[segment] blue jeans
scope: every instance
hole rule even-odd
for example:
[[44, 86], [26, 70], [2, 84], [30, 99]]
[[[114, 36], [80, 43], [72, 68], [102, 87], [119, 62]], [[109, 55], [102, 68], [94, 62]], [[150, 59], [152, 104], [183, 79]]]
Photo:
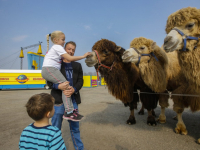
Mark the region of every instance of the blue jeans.
[[[83, 150], [84, 148], [84, 146], [81, 140], [80, 135], [79, 126], [79, 122], [76, 122], [68, 120], [69, 123], [71, 136], [75, 150]], [[53, 117], [52, 118], [51, 123], [52, 121], [52, 126], [56, 126], [57, 127], [61, 130], [61, 129], [63, 118], [64, 110], [65, 112], [64, 104], [60, 105], [62, 106], [54, 106], [55, 112]], [[78, 109], [78, 107], [77, 103], [73, 100], [73, 103], [74, 109]]]

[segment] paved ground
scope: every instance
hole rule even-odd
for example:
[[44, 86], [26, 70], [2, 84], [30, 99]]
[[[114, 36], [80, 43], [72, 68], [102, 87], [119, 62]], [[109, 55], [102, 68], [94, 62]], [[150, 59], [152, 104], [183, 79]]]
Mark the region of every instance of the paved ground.
[[[82, 103], [79, 107], [80, 112], [86, 117], [80, 122], [81, 137], [87, 150], [131, 150], [135, 149], [140, 150], [191, 150], [195, 150], [200, 149], [200, 145], [196, 144], [196, 139], [200, 137], [200, 121], [199, 119], [200, 113], [192, 113], [188, 110], [184, 111], [183, 118], [188, 130], [188, 135], [184, 136], [184, 135], [175, 134], [173, 130], [175, 127], [176, 121], [171, 118], [176, 115], [175, 114], [172, 109], [172, 102], [167, 110], [166, 109], [167, 123], [165, 124], [159, 124], [155, 127], [149, 126], [146, 124], [147, 112], [142, 116], [138, 116], [137, 111], [135, 111], [137, 124], [133, 125], [127, 125], [126, 122], [129, 116], [129, 108], [124, 107], [122, 103], [109, 94], [107, 89], [103, 86], [101, 86], [94, 88], [83, 88], [81, 91], [82, 99]], [[0, 91], [0, 150], [14, 150], [18, 149], [19, 138], [22, 131], [27, 125], [33, 122], [33, 120], [29, 118], [24, 107], [29, 97], [34, 94], [44, 92], [49, 93], [49, 90], [6, 90]], [[72, 150], [74, 149], [71, 141], [69, 129], [67, 120], [63, 122], [62, 133], [63, 137], [68, 150]], [[158, 116], [160, 112], [160, 106], [155, 111]], [[142, 106], [139, 103], [138, 109]]]

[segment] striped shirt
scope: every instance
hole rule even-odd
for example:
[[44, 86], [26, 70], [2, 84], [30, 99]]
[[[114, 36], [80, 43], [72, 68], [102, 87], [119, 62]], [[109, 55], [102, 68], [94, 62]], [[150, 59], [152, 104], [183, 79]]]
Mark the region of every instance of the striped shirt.
[[21, 135], [19, 143], [19, 149], [22, 150], [28, 149], [31, 150], [66, 150], [66, 147], [64, 141], [62, 137], [61, 131], [56, 127], [50, 125], [42, 127], [35, 127], [32, 123], [24, 129]]

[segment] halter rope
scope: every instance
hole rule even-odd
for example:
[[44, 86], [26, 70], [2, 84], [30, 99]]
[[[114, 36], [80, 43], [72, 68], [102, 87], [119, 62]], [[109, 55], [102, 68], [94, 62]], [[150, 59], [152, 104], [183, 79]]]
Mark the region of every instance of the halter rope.
[[175, 30], [182, 36], [184, 44], [183, 49], [179, 50], [182, 51], [187, 51], [186, 46], [187, 40], [197, 40], [197, 41], [196, 45], [195, 45], [193, 50], [197, 48], [197, 45], [199, 41], [200, 37], [194, 37], [185, 35], [183, 32], [176, 28], [171, 29], [174, 30]]
[[137, 49], [133, 48], [138, 54], [139, 55], [139, 59], [136, 65], [139, 65], [141, 57], [143, 56], [147, 56], [151, 57], [151, 54], [156, 60], [157, 62], [158, 60], [158, 59], [152, 51], [150, 54], [141, 54]]
[[114, 62], [113, 63], [111, 66], [111, 67], [105, 65], [101, 63], [101, 61], [98, 53], [95, 49], [94, 51], [98, 59], [98, 67], [96, 71], [97, 73], [98, 82], [99, 80], [99, 75], [98, 74], [100, 67], [103, 67], [109, 69], [111, 72]]

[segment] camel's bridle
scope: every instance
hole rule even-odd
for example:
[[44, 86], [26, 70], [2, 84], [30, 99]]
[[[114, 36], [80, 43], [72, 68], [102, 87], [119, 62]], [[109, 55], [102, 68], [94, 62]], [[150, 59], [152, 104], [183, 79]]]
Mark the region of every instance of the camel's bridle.
[[157, 62], [158, 60], [158, 59], [152, 51], [150, 54], [141, 54], [137, 49], [132, 47], [138, 54], [139, 55], [138, 59], [138, 63], [137, 61], [136, 65], [139, 65], [141, 57], [144, 56], [149, 56], [149, 57], [153, 56], [156, 60]]
[[187, 51], [186, 44], [188, 39], [189, 40], [197, 40], [197, 42], [195, 46], [194, 47], [195, 50], [197, 47], [197, 45], [199, 41], [200, 37], [194, 37], [185, 35], [183, 32], [176, 28], [171, 29], [174, 30], [176, 30], [182, 37], [184, 44], [183, 49], [179, 50], [182, 51]]
[[115, 61], [114, 60], [111, 66], [111, 67], [105, 65], [101, 63], [101, 61], [98, 53], [95, 49], [94, 51], [97, 57], [98, 61], [98, 68], [96, 69], [98, 81], [99, 81], [99, 75], [98, 74], [100, 67], [103, 67], [109, 69], [111, 71]]

